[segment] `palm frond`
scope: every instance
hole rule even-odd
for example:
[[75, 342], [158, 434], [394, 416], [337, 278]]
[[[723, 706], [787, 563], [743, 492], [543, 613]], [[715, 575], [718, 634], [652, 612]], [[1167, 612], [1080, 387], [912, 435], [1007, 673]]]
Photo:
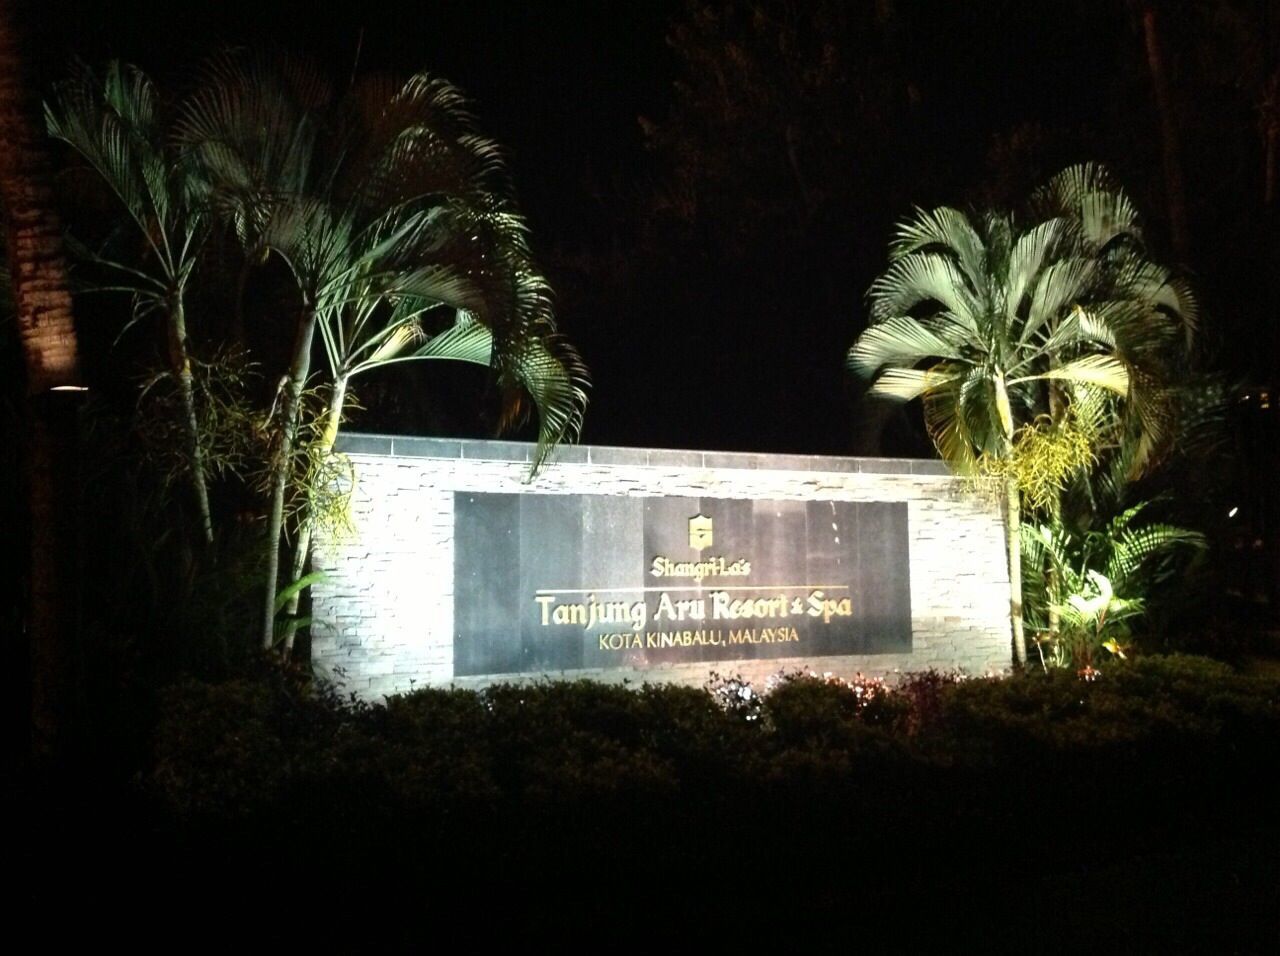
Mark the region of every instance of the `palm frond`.
[[1113, 581], [1128, 583], [1148, 561], [1158, 556], [1171, 557], [1180, 547], [1199, 551], [1206, 547], [1205, 537], [1201, 533], [1167, 524], [1157, 523], [1122, 531], [1113, 540], [1114, 549], [1106, 565], [1106, 573]]
[[116, 61], [109, 64], [101, 78], [84, 64], [77, 64], [70, 78], [56, 85], [44, 111], [49, 135], [67, 142], [111, 190], [150, 247], [159, 266], [172, 282], [189, 268], [194, 236], [201, 228], [199, 207], [185, 202], [190, 171], [166, 152], [165, 131], [158, 118], [155, 91], [150, 79], [137, 68]]
[[899, 225], [889, 248], [891, 262], [920, 251], [932, 251], [953, 257], [973, 285], [981, 283], [986, 267], [986, 250], [982, 239], [965, 214], [951, 207], [940, 207], [930, 212], [917, 208], [913, 217]]
[[976, 290], [972, 288], [963, 272], [951, 257], [933, 252], [916, 252], [893, 261], [887, 270], [873, 282], [870, 292], [871, 317], [874, 324], [892, 317], [909, 315], [919, 305], [937, 302], [958, 321], [967, 326], [976, 327], [983, 310]]
[[[1068, 221], [1060, 216], [1043, 222], [1021, 235], [1013, 245], [1008, 256], [1007, 276], [1004, 286], [1005, 316], [1011, 328], [1022, 313], [1024, 298], [1035, 286], [1046, 265], [1052, 258], [1068, 229]], [[1024, 330], [1021, 337], [1024, 342], [1032, 330]]]
[[1130, 371], [1123, 361], [1111, 355], [1085, 355], [1039, 374], [1023, 377], [1018, 380], [1059, 380], [1079, 384], [1092, 385], [1122, 396], [1128, 396], [1130, 388]]
[[869, 394], [899, 401], [907, 401], [922, 396], [929, 388], [931, 383], [929, 371], [910, 368], [901, 368], [891, 367], [885, 369], [874, 381], [870, 389]]
[[885, 365], [910, 366], [926, 359], [959, 359], [961, 350], [959, 343], [963, 338], [955, 324], [940, 316], [931, 323], [937, 331], [918, 320], [903, 316], [893, 316], [867, 328], [851, 348], [847, 357], [847, 366], [860, 375], [871, 376]]
[[[494, 355], [499, 369], [499, 381], [508, 385], [501, 428], [511, 427], [526, 418], [531, 410], [537, 411], [539, 431], [531, 472], [536, 474], [559, 443], [576, 441], [581, 429], [586, 405], [589, 374], [578, 352], [566, 337], [554, 332], [545, 332], [530, 337], [519, 346]], [[525, 394], [533, 404], [529, 410], [522, 401]]]
[[964, 398], [967, 386], [981, 378], [980, 372], [975, 369], [960, 369], [945, 366], [932, 370], [938, 384], [923, 394], [923, 402], [926, 427], [939, 452], [955, 472], [962, 474], [976, 474], [978, 455], [987, 446], [982, 431], [975, 433], [966, 420]]
[[1088, 297], [1089, 286], [1099, 266], [1092, 260], [1075, 256], [1055, 260], [1041, 271], [1032, 289], [1026, 321], [1018, 335], [1018, 340], [1023, 343], [1030, 341], [1032, 336], [1044, 326], [1073, 311], [1072, 307]]
[[1090, 162], [1069, 167], [1053, 177], [1047, 185], [1036, 193], [1035, 204], [1057, 215], [1068, 215], [1078, 222], [1084, 242], [1091, 251], [1099, 252], [1120, 239], [1132, 239], [1140, 242], [1142, 235], [1136, 208], [1105, 167]]

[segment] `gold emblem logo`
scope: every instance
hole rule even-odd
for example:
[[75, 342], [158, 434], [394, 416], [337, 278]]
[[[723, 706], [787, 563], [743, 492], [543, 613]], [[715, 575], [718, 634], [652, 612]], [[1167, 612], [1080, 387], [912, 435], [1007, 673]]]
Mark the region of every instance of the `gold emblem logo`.
[[689, 543], [691, 548], [700, 551], [712, 545], [713, 541], [713, 533], [712, 518], [699, 514], [689, 519]]

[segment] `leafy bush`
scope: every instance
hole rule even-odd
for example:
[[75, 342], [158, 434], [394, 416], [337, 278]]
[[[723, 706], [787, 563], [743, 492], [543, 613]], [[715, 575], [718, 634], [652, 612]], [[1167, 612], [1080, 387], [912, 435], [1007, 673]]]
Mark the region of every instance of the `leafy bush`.
[[[335, 734], [348, 712], [331, 695], [315, 692], [296, 673], [270, 667], [258, 675], [209, 684], [188, 679], [168, 689], [162, 696], [162, 716], [157, 731], [154, 782], [176, 811], [184, 817], [239, 818], [278, 811], [305, 768], [322, 761], [332, 749]], [[351, 714], [362, 710], [352, 706]]]
[[855, 729], [874, 726], [893, 727], [905, 716], [907, 700], [890, 691], [882, 679], [865, 677], [859, 673], [849, 680], [826, 675], [799, 672], [781, 675], [772, 682], [764, 701], [770, 724], [783, 741], [824, 739], [832, 735], [843, 735]]
[[955, 827], [977, 835], [1019, 820], [1038, 825], [1018, 830], [1031, 846], [1082, 846], [1081, 833], [1107, 837], [1223, 822], [1280, 795], [1255, 772], [1280, 758], [1280, 683], [1241, 676], [1223, 665], [1197, 658], [1171, 657], [1115, 662], [1089, 682], [1063, 670], [976, 681], [938, 672], [906, 675], [893, 687], [874, 679], [844, 680], [802, 673], [779, 675], [762, 694], [738, 678], [721, 679], [706, 689], [657, 685], [636, 688], [585, 681], [494, 685], [483, 690], [424, 689], [374, 705], [355, 704], [279, 671], [219, 684], [184, 682], [165, 694], [152, 784], [174, 821], [255, 830], [257, 838], [365, 860], [371, 852], [421, 866], [443, 853], [474, 861], [570, 859], [604, 853], [658, 870], [744, 840], [768, 854], [798, 854], [800, 832], [821, 833], [823, 854], [893, 851], [894, 841], [955, 841]]

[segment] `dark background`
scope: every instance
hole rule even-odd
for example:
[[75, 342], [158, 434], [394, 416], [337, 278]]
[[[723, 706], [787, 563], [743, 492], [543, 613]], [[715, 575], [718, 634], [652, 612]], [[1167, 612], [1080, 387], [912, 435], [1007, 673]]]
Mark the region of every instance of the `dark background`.
[[[914, 412], [899, 413], [887, 429], [856, 402], [860, 388], [843, 369], [843, 355], [864, 323], [863, 295], [883, 264], [891, 225], [918, 204], [1014, 201], [1065, 164], [1090, 158], [1111, 164], [1147, 215], [1155, 254], [1169, 258], [1158, 124], [1136, 2], [1101, 0], [1043, 3], [766, 3], [794, 37], [784, 56], [752, 27], [747, 4], [713, 4], [719, 27], [697, 27], [698, 4], [661, 0], [632, 3], [258, 3], [109, 3], [56, 0], [43, 6], [34, 27], [40, 83], [58, 79], [73, 53], [95, 63], [113, 55], [136, 61], [178, 93], [206, 54], [224, 44], [277, 45], [314, 54], [340, 78], [353, 70], [429, 71], [448, 77], [470, 94], [485, 131], [506, 146], [539, 257], [557, 290], [561, 325], [583, 351], [595, 382], [583, 440], [591, 443], [822, 453], [933, 454]], [[1193, 234], [1191, 272], [1207, 307], [1202, 359], [1242, 384], [1272, 375], [1273, 231], [1261, 202], [1262, 158], [1249, 44], [1274, 35], [1272, 3], [1157, 4], [1178, 117]], [[486, 383], [475, 374], [409, 368], [367, 387], [357, 429], [486, 435], [494, 421]], [[803, 209], [785, 166], [790, 133], [795, 133], [810, 201]], [[681, 184], [697, 190], [696, 210], [671, 203]]]

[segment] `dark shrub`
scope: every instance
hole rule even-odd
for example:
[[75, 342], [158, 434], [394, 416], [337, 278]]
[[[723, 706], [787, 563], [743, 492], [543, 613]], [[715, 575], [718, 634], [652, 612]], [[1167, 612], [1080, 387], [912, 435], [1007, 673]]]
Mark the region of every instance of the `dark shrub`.
[[232, 818], [273, 811], [286, 801], [297, 776], [329, 750], [335, 733], [348, 717], [344, 704], [323, 689], [313, 687], [296, 673], [268, 667], [258, 675], [211, 684], [188, 680], [168, 688], [162, 695], [162, 713], [157, 730], [154, 780], [162, 796], [181, 816]]
[[776, 682], [764, 699], [769, 722], [784, 744], [812, 741], [839, 743], [853, 747], [871, 725], [890, 729], [906, 716], [906, 700], [895, 696], [881, 681], [859, 677], [849, 681], [801, 673], [785, 675]]
[[687, 854], [710, 853], [716, 841], [764, 840], [776, 851], [807, 826], [819, 829], [831, 854], [875, 838], [884, 852], [906, 833], [944, 835], [957, 823], [974, 835], [1016, 821], [1021, 835], [1066, 846], [1081, 833], [1115, 836], [1114, 819], [1138, 833], [1229, 819], [1226, 808], [1262, 805], [1275, 791], [1252, 780], [1280, 756], [1280, 687], [1198, 659], [1170, 658], [1115, 663], [1090, 682], [1066, 672], [966, 681], [942, 674], [908, 675], [892, 690], [879, 683], [786, 674], [763, 697], [733, 678], [707, 690], [650, 684], [637, 689], [587, 681], [496, 685], [481, 691], [429, 689], [391, 698], [384, 705], [352, 705], [286, 674], [273, 672], [220, 684], [182, 683], [165, 694], [152, 784], [175, 821], [232, 823], [248, 836], [247, 822], [281, 842], [318, 839], [328, 853], [429, 861], [445, 847], [459, 854], [571, 858], [575, 852], [639, 854], [658, 867]]

